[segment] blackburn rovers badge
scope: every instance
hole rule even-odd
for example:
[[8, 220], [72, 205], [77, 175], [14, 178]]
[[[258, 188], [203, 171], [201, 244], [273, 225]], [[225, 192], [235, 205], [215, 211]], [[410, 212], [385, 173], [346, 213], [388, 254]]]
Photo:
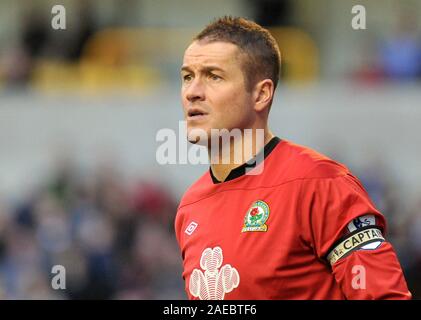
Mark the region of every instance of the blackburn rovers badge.
[[247, 212], [244, 220], [244, 224], [241, 232], [249, 232], [258, 231], [263, 232], [267, 231], [267, 225], [265, 224], [268, 219], [270, 210], [268, 204], [261, 200], [256, 200], [251, 206]]

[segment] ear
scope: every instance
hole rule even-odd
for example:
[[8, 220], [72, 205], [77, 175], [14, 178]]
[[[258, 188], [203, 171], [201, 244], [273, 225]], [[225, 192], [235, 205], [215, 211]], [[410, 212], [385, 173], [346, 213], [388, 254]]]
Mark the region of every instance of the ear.
[[254, 100], [255, 104], [254, 109], [259, 112], [263, 111], [264, 110], [269, 107], [273, 98], [274, 90], [274, 84], [272, 80], [270, 79], [264, 79], [256, 84], [254, 90]]

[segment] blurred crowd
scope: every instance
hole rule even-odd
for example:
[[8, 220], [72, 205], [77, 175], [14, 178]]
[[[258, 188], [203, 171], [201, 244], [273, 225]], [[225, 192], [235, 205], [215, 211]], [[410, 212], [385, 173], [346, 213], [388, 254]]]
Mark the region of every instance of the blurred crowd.
[[[49, 85], [68, 79], [64, 76], [80, 77], [78, 69], [81, 65], [104, 63], [106, 67], [120, 67], [130, 65], [145, 65], [155, 71], [161, 81], [168, 76], [172, 80], [178, 75], [179, 57], [166, 57], [161, 61], [159, 44], [156, 48], [144, 39], [140, 40], [139, 46], [151, 46], [156, 61], [139, 53], [137, 58], [133, 60], [132, 53], [123, 51], [127, 44], [115, 44], [122, 39], [110, 39], [111, 44], [96, 48], [93, 39], [105, 30], [133, 27], [141, 28], [141, 21], [125, 19], [123, 13], [114, 8], [113, 13], [108, 19], [99, 23], [96, 11], [98, 9], [92, 1], [77, 1], [69, 14], [72, 18], [72, 27], [63, 32], [57, 32], [50, 27], [50, 16], [46, 12], [44, 7], [38, 7], [34, 4], [19, 15], [19, 30], [17, 39], [6, 44], [3, 49], [0, 44], [0, 84], [7, 89], [21, 89], [39, 85], [40, 78], [47, 77]], [[417, 12], [403, 5], [396, 10], [396, 20], [390, 30], [384, 32], [382, 26], [370, 26], [355, 45], [355, 63], [350, 63], [342, 76], [348, 77], [360, 83], [382, 83], [386, 81], [417, 81], [421, 79], [421, 36]], [[294, 28], [312, 36], [312, 30], [296, 21], [297, 8], [291, 0], [266, 0], [262, 1], [248, 0], [243, 3], [249, 8], [251, 18], [266, 27], [281, 27]], [[281, 77], [287, 79], [290, 60], [284, 43], [281, 47], [284, 66]], [[323, 42], [332, 40], [311, 36], [315, 47], [323, 53]], [[129, 74], [123, 81], [129, 82], [129, 78], [138, 71]], [[63, 65], [71, 69], [55, 69]], [[52, 70], [56, 70], [53, 78], [49, 78]], [[317, 53], [312, 53], [314, 59], [318, 60]], [[91, 57], [92, 51], [100, 55]], [[52, 69], [44, 70], [45, 65]], [[147, 51], [144, 47], [140, 52]], [[121, 69], [118, 74], [123, 74]]]
[[363, 62], [354, 72], [356, 80], [366, 82], [382, 82], [385, 80], [391, 80], [395, 82], [400, 82], [417, 81], [421, 80], [421, 36], [418, 25], [418, 14], [407, 9], [397, 13], [397, 21], [392, 31], [386, 36], [372, 33], [366, 39], [361, 54]]
[[374, 161], [366, 164], [367, 165], [359, 170], [353, 170], [357, 175], [370, 196], [375, 205], [386, 218], [386, 240], [392, 243], [401, 265], [409, 288], [412, 294], [414, 299], [421, 299], [421, 204], [420, 197], [413, 203], [407, 203], [402, 199], [394, 181], [397, 178], [379, 161]]
[[[177, 201], [165, 187], [153, 181], [141, 181], [131, 184], [120, 174], [118, 168], [108, 165], [100, 165], [93, 172], [87, 173], [65, 160], [56, 169], [53, 175], [29, 194], [8, 205], [4, 200], [0, 210], [0, 298], [5, 299], [185, 299], [182, 276], [181, 260], [173, 229]], [[381, 166], [370, 166], [357, 173], [374, 202], [387, 218], [388, 226], [387, 238], [394, 246], [403, 268], [409, 286], [415, 298], [421, 299], [421, 202], [406, 208], [395, 192], [390, 179]], [[63, 265], [66, 271], [65, 290], [54, 290], [51, 283], [55, 274], [51, 272], [54, 265]]]
[[[54, 175], [25, 198], [19, 200], [15, 203], [8, 205], [3, 200], [0, 211], [0, 299], [185, 299], [181, 274], [181, 260], [173, 229], [173, 221], [177, 204], [167, 190], [154, 182], [140, 181], [129, 187], [116, 168], [104, 165], [91, 174], [83, 174], [72, 165], [63, 163], [58, 168]], [[56, 273], [52, 273], [53, 265], [62, 265], [65, 269], [65, 290], [53, 290], [51, 283]]]
[[97, 29], [93, 13], [92, 2], [88, 1], [78, 1], [77, 5], [72, 14], [74, 20], [71, 28], [66, 29], [66, 32], [55, 32], [51, 27], [50, 17], [43, 7], [38, 7], [35, 3], [31, 5], [23, 11], [20, 20], [19, 35], [17, 40], [7, 44], [0, 52], [0, 78], [4, 78], [5, 85], [7, 89], [24, 88], [31, 84], [35, 67], [43, 60], [54, 61], [79, 62], [82, 57], [84, 48], [87, 42]]

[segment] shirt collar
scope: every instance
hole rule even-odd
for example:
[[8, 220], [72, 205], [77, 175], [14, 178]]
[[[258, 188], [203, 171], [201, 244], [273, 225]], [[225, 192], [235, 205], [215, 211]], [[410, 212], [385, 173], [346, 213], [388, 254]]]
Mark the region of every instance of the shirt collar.
[[[229, 181], [245, 175], [248, 170], [255, 167], [272, 152], [272, 151], [281, 140], [279, 137], [273, 137], [257, 155], [250, 160], [243, 164], [231, 170], [231, 171], [224, 181], [219, 181], [214, 175], [210, 166], [209, 170], [212, 180], [215, 185], [220, 183]], [[261, 156], [263, 152], [263, 157]]]

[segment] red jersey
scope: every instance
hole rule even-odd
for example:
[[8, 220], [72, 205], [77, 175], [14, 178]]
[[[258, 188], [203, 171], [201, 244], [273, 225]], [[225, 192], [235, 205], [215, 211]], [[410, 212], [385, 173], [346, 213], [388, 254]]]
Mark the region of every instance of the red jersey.
[[233, 170], [224, 182], [219, 183], [209, 170], [186, 192], [179, 206], [175, 222], [175, 229], [183, 260], [183, 275], [187, 295], [191, 299], [411, 299], [399, 262], [391, 245], [383, 237], [386, 227], [384, 218], [371, 201], [358, 179], [344, 166], [308, 148], [274, 137], [264, 148], [264, 160], [253, 169], [263, 168], [262, 173], [255, 175], [245, 174], [246, 164]]

